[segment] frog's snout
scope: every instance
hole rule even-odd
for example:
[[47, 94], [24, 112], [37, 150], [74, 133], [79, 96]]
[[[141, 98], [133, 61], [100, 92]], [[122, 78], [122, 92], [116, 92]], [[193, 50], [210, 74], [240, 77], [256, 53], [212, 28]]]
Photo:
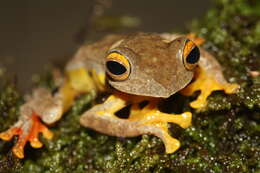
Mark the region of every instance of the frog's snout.
[[161, 84], [151, 79], [149, 80], [142, 81], [138, 80], [134, 80], [127, 82], [121, 82], [109, 81], [109, 84], [116, 89], [122, 92], [129, 94], [143, 96], [152, 97], [163, 98], [167, 98], [176, 92], [174, 92], [165, 87]]

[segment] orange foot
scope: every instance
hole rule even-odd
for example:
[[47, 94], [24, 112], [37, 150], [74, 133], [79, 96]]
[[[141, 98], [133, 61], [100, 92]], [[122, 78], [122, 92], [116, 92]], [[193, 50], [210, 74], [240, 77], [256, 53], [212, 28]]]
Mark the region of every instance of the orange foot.
[[28, 118], [30, 119], [22, 119], [18, 121], [15, 125], [6, 131], [1, 133], [0, 134], [0, 138], [3, 140], [7, 141], [12, 140], [13, 136], [18, 135], [19, 137], [17, 142], [13, 148], [12, 150], [15, 155], [20, 159], [24, 158], [24, 148], [27, 142], [29, 141], [32, 147], [36, 148], [40, 148], [42, 147], [42, 143], [40, 142], [38, 138], [38, 134], [41, 132], [45, 138], [50, 139], [52, 139], [53, 135], [51, 131], [42, 123], [41, 122], [38, 116], [34, 113]]

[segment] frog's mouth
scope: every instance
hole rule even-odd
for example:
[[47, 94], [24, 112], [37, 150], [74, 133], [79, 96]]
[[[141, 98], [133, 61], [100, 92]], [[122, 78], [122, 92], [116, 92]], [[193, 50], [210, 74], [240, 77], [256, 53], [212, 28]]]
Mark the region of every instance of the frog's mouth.
[[189, 82], [188, 80], [186, 85], [181, 85], [184, 87], [175, 88], [177, 87], [167, 88], [165, 87], [161, 84], [152, 80], [145, 81], [140, 81], [137, 79], [135, 80], [129, 80], [129, 82], [123, 81], [125, 82], [109, 81], [109, 83], [110, 85], [117, 90], [118, 90], [127, 94], [135, 95], [139, 96], [143, 96], [161, 98], [167, 98], [174, 94], [185, 87], [190, 81]]
[[118, 81], [108, 80], [109, 84], [115, 89], [125, 93], [139, 96], [143, 96], [161, 98], [167, 98], [186, 87], [191, 81], [193, 77], [193, 72], [188, 72], [185, 74], [180, 75], [182, 76], [176, 76], [166, 83], [159, 82], [152, 78], [148, 79], [148, 78], [144, 76], [142, 77], [139, 76], [135, 78], [131, 77], [124, 81]]

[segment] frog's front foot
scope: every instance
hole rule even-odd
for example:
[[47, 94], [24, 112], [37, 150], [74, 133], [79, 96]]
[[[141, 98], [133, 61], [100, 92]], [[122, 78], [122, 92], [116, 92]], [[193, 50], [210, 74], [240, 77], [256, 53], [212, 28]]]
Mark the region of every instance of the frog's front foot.
[[205, 107], [207, 104], [207, 98], [213, 91], [222, 90], [227, 94], [232, 94], [236, 92], [238, 90], [239, 86], [238, 84], [233, 84], [226, 82], [220, 82], [215, 79], [209, 75], [205, 73], [206, 72], [201, 69], [198, 69], [196, 73], [195, 81], [182, 90], [181, 91], [182, 94], [186, 96], [190, 96], [196, 91], [201, 91], [201, 92], [196, 100], [190, 103], [190, 106], [193, 108], [197, 109]]
[[165, 145], [166, 153], [172, 153], [176, 151], [180, 146], [180, 142], [176, 139], [170, 136], [168, 129], [168, 123], [175, 123], [179, 125], [183, 128], [188, 128], [191, 124], [192, 114], [188, 112], [178, 115], [169, 114], [163, 113], [159, 111], [154, 103], [150, 103], [145, 107], [141, 109], [135, 104], [131, 107], [129, 118], [125, 119], [118, 118], [115, 114], [115, 112], [126, 106], [126, 101], [118, 97], [112, 96], [102, 104], [96, 106], [91, 109], [83, 114], [80, 120], [80, 122], [83, 126], [94, 129], [99, 132], [114, 136], [123, 137], [132, 137], [144, 134], [152, 134], [162, 139]]
[[129, 119], [129, 121], [137, 122], [138, 126], [136, 127], [141, 133], [142, 134], [152, 134], [162, 139], [164, 143], [166, 151], [169, 154], [175, 152], [180, 146], [180, 142], [169, 134], [168, 127], [168, 123], [174, 123], [178, 125], [183, 128], [188, 128], [191, 124], [192, 119], [192, 115], [190, 112], [186, 112], [181, 114], [170, 114], [164, 113], [159, 111], [156, 105], [156, 103], [150, 102], [148, 105], [139, 111], [136, 110], [139, 109], [135, 106], [132, 108], [134, 109], [131, 113]]
[[61, 112], [60, 105], [59, 101], [54, 99], [48, 91], [44, 89], [35, 90], [33, 95], [25, 104], [20, 107], [20, 113], [21, 115], [19, 120], [10, 128], [7, 131], [0, 133], [0, 138], [7, 141], [11, 140], [14, 136], [18, 135], [18, 139], [12, 150], [15, 155], [19, 158], [24, 158], [24, 148], [27, 142], [30, 142], [31, 146], [35, 148], [39, 148], [42, 147], [42, 143], [40, 142], [38, 137], [41, 132], [46, 139], [51, 139], [53, 135], [51, 131], [41, 122], [40, 118], [46, 123], [50, 123], [56, 121], [60, 116]]
[[24, 158], [24, 148], [27, 142], [30, 142], [31, 146], [35, 148], [41, 148], [43, 144], [39, 141], [38, 137], [39, 133], [42, 133], [45, 138], [50, 139], [51, 139], [53, 135], [51, 131], [49, 131], [47, 127], [43, 124], [42, 124], [37, 115], [33, 113], [30, 117], [22, 119], [21, 119], [14, 125], [11, 128], [4, 132], [0, 133], [0, 138], [7, 141], [12, 140], [13, 136], [18, 135], [18, 139], [15, 145], [12, 150], [15, 155], [19, 158]]
[[158, 110], [157, 105], [152, 102], [146, 106], [142, 109], [137, 110], [139, 109], [135, 106], [133, 106], [132, 111], [130, 115], [129, 120], [134, 121], [142, 121], [143, 124], [151, 124], [163, 122], [166, 123], [174, 123], [179, 125], [180, 127], [185, 128], [189, 127], [191, 124], [192, 118], [192, 114], [189, 112], [185, 112], [181, 114], [172, 114], [164, 113]]

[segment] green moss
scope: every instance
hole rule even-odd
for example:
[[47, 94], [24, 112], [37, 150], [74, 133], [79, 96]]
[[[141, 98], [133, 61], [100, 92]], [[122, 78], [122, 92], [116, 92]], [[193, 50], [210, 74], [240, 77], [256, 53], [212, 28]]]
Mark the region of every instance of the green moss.
[[[206, 42], [203, 46], [214, 54], [222, 65], [225, 75], [229, 81], [238, 83], [242, 86], [238, 94], [226, 95], [221, 92], [216, 92], [210, 97], [208, 106], [203, 110], [193, 112], [193, 126], [184, 130], [172, 123], [171, 128], [172, 135], [179, 139], [182, 143], [181, 149], [170, 155], [166, 155], [162, 141], [155, 137], [146, 135], [134, 138], [119, 138], [106, 136], [80, 126], [78, 122], [79, 115], [94, 104], [91, 95], [86, 95], [79, 98], [73, 107], [60, 122], [51, 128], [55, 135], [54, 141], [43, 140], [45, 147], [41, 149], [26, 148], [26, 159], [19, 161], [9, 153], [12, 143], [0, 141], [0, 172], [73, 172], [77, 173], [86, 172], [183, 172], [209, 172], [213, 173], [224, 172], [260, 172], [260, 127], [259, 123], [260, 117], [260, 77], [252, 77], [249, 72], [259, 70], [260, 64], [260, 12], [260, 4], [258, 0], [217, 0], [215, 8], [209, 11], [203, 20], [193, 22], [192, 31], [205, 38]], [[4, 130], [12, 124], [18, 116], [17, 109], [22, 101], [20, 96], [12, 85], [3, 85], [0, 90], [0, 130]], [[188, 103], [194, 98], [177, 96], [172, 99], [180, 100], [177, 111], [189, 110]], [[55, 89], [48, 75], [40, 84]]]
[[[5, 84], [0, 85], [0, 120], [1, 124], [0, 127], [0, 131], [6, 130], [9, 127], [17, 120], [18, 114], [18, 107], [22, 104], [22, 100], [20, 96], [15, 88], [12, 84], [5, 82], [3, 83]], [[8, 173], [9, 172], [15, 172], [20, 170], [22, 166], [21, 161], [13, 156], [10, 150], [13, 143], [8, 142], [0, 141], [0, 172]]]

